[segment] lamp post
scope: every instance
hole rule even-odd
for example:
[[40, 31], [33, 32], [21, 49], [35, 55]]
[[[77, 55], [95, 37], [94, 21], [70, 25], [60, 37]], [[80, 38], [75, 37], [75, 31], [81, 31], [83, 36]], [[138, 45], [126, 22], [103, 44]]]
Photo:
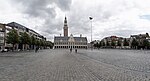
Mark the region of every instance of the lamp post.
[[91, 22], [91, 51], [93, 49], [92, 42], [92, 19], [94, 18], [90, 17], [89, 18]]

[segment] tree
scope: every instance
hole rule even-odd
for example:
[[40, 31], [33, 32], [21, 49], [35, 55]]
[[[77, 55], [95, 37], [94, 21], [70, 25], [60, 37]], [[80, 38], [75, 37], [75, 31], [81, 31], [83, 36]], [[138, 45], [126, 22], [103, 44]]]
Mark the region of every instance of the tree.
[[44, 40], [40, 40], [40, 46], [44, 46]]
[[117, 46], [121, 46], [121, 42], [118, 40]]
[[33, 36], [31, 36], [31, 48], [34, 49], [36, 42], [36, 38]]
[[138, 45], [138, 41], [135, 39], [134, 38], [131, 44], [132, 48], [136, 48]]
[[27, 48], [26, 44], [27, 46], [27, 44], [30, 45], [31, 43], [31, 39], [29, 35], [25, 32], [19, 34], [21, 35], [20, 38], [20, 43], [26, 46], [24, 47]]
[[12, 29], [14, 30], [12, 30], [8, 33], [6, 34], [8, 35], [6, 40], [7, 42], [8, 43], [9, 43], [13, 45], [13, 49], [14, 49], [14, 45], [19, 43], [19, 36], [16, 30]]
[[106, 46], [110, 46], [109, 42], [107, 40], [106, 45]]
[[36, 38], [33, 36], [31, 36], [31, 44], [34, 45], [35, 45], [36, 41]]
[[125, 37], [124, 42], [124, 46], [129, 46], [129, 43]]
[[102, 46], [105, 46], [105, 42], [103, 41], [101, 41]]
[[99, 48], [102, 46], [102, 42], [100, 41], [98, 45], [98, 49]]
[[43, 46], [45, 50], [46, 47], [46, 40], [41, 40], [43, 41]]
[[50, 41], [46, 41], [46, 46], [51, 48], [52, 49], [54, 45], [55, 44]]
[[25, 32], [23, 33], [21, 33], [20, 39], [20, 43], [25, 44], [30, 44], [31, 43], [31, 39], [29, 35]]
[[150, 45], [149, 41], [145, 39], [144, 41], [143, 39], [143, 45], [147, 50], [147, 46], [148, 48]]
[[115, 45], [115, 41], [112, 41], [111, 44], [111, 45], [114, 49]]
[[40, 40], [38, 39], [36, 39], [35, 45], [38, 46], [40, 46]]
[[94, 44], [94, 47], [98, 48], [98, 42]]
[[40, 39], [39, 42], [39, 46], [42, 46], [40, 47], [45, 48], [45, 40]]

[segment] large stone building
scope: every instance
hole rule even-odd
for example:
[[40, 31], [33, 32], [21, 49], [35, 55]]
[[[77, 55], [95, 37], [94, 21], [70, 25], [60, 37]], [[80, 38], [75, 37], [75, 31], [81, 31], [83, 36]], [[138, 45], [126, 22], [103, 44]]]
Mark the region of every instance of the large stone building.
[[80, 37], [75, 37], [71, 34], [72, 35], [68, 36], [68, 30], [67, 19], [65, 16], [63, 31], [64, 32], [64, 36], [55, 36], [54, 39], [54, 48], [83, 48], [87, 49], [88, 45], [87, 47], [87, 38], [86, 37], [82, 37], [82, 35], [78, 36]]

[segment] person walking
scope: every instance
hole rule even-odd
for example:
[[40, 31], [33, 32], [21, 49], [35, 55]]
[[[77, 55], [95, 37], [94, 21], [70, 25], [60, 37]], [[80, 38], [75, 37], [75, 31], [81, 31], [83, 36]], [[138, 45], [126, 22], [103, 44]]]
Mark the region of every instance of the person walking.
[[72, 52], [72, 48], [70, 48], [70, 52]]
[[36, 47], [35, 52], [38, 52], [39, 47]]
[[77, 49], [75, 49], [75, 53], [77, 53]]

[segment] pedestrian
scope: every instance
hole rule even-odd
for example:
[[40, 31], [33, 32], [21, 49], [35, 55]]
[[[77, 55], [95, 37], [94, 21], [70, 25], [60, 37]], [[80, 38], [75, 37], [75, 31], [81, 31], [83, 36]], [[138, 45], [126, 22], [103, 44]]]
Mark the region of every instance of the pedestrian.
[[37, 52], [37, 46], [35, 49], [35, 52]]
[[70, 52], [72, 52], [72, 48], [70, 48]]
[[36, 46], [35, 52], [37, 52], [39, 48], [37, 47]]
[[75, 49], [75, 53], [77, 53], [77, 49]]

